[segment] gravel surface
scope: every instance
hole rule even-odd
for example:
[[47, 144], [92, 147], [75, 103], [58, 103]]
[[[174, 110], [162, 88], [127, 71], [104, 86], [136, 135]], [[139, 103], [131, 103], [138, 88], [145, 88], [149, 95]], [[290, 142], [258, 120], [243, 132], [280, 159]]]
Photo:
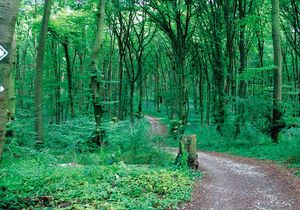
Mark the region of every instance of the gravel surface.
[[153, 135], [165, 135], [167, 132], [167, 127], [163, 125], [159, 122], [160, 119], [159, 118], [155, 118], [150, 116], [145, 116], [145, 117], [149, 122], [151, 124], [150, 133]]
[[199, 152], [199, 161], [201, 169], [204, 173], [204, 177], [200, 185], [196, 185], [193, 195], [193, 201], [185, 205], [180, 209], [197, 209], [220, 210], [244, 210], [248, 209], [269, 210], [300, 210], [300, 185], [299, 180], [290, 173], [287, 169], [279, 168], [275, 165], [269, 162], [237, 157], [215, 153], [209, 153]]

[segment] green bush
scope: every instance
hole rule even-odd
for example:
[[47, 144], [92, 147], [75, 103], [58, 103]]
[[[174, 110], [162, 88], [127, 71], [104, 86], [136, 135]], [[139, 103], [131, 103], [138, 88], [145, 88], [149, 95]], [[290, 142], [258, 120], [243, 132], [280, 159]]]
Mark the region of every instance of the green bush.
[[[144, 121], [137, 121], [133, 128], [129, 121], [105, 124], [106, 136], [106, 145], [100, 148], [90, 143], [94, 128], [93, 119], [85, 117], [79, 117], [58, 125], [48, 125], [47, 130], [48, 134], [43, 148], [36, 150], [33, 145], [35, 135], [30, 135], [31, 131], [24, 129], [7, 143], [3, 161], [0, 165], [0, 209], [35, 209], [42, 208], [91, 209], [175, 209], [179, 203], [188, 201], [191, 197], [195, 175], [186, 170], [176, 170], [167, 165], [173, 164], [174, 157], [163, 150], [161, 143], [163, 139], [150, 136], [148, 123]], [[22, 143], [22, 136], [28, 137], [27, 141]], [[125, 164], [143, 164], [141, 165], [127, 165]], [[22, 125], [16, 124], [17, 127]]]
[[112, 162], [124, 161], [125, 163], [136, 164], [165, 164], [173, 161], [173, 156], [165, 152], [161, 146], [162, 145], [157, 144], [157, 138], [153, 136], [149, 133], [149, 127], [146, 121], [139, 121], [134, 124], [134, 128], [128, 120], [124, 122], [114, 123], [107, 129], [107, 150], [112, 151], [111, 158]]

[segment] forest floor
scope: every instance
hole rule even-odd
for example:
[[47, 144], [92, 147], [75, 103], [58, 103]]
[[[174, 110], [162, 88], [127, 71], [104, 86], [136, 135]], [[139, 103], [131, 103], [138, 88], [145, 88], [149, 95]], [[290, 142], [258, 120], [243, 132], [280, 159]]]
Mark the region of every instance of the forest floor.
[[[203, 175], [203, 179], [200, 184], [196, 183], [191, 202], [182, 206], [181, 209], [189, 209], [193, 210], [200, 209], [229, 209], [227, 210], [238, 209], [284, 209], [299, 210], [300, 206], [300, 180], [293, 175], [288, 169], [279, 166], [270, 161], [263, 161], [247, 158], [238, 157], [214, 152], [198, 152], [199, 164]], [[147, 116], [152, 128], [151, 132], [157, 135], [164, 134], [167, 130], [166, 126], [160, 123], [158, 118]]]

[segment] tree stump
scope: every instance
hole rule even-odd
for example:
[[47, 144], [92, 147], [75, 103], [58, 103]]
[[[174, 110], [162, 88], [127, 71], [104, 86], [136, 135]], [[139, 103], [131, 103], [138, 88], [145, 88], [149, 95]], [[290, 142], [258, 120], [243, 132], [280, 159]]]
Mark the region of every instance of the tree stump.
[[[176, 159], [176, 163], [181, 165], [186, 164], [190, 167], [194, 169], [198, 169], [199, 165], [198, 160], [197, 149], [196, 145], [197, 141], [197, 139], [196, 135], [185, 135], [180, 139], [179, 152]], [[185, 155], [187, 155], [187, 156], [186, 160], [184, 159]], [[186, 161], [186, 163], [182, 162], [185, 161]]]

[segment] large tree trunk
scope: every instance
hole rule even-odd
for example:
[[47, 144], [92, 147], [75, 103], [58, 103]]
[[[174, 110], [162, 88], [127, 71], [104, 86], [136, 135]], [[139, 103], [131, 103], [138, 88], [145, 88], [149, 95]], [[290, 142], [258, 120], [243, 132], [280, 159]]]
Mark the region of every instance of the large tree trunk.
[[273, 115], [272, 122], [271, 137], [273, 141], [274, 142], [278, 142], [278, 139], [279, 133], [284, 126], [282, 122], [281, 123], [282, 115], [281, 111], [282, 91], [282, 60], [281, 45], [280, 32], [280, 28], [279, 11], [280, 13], [279, 4], [279, 0], [272, 0], [272, 35], [273, 39], [274, 61], [274, 84], [273, 107]]
[[42, 99], [43, 97], [43, 68], [45, 49], [46, 42], [48, 29], [48, 24], [50, 16], [52, 1], [53, 0], [45, 0], [44, 11], [41, 28], [38, 48], [37, 51], [36, 65], [35, 80], [35, 118], [34, 118], [36, 137], [36, 144], [42, 144], [44, 140], [43, 137], [44, 134], [43, 129], [43, 109], [42, 111], [43, 103]]
[[8, 105], [8, 101], [9, 93], [13, 87], [11, 86], [13, 82], [11, 83], [8, 77], [13, 70], [14, 54], [12, 51], [14, 47], [13, 46], [13, 38], [15, 29], [15, 25], [17, 17], [19, 5], [19, 0], [2, 0], [0, 3], [0, 12], [1, 16], [0, 29], [0, 45], [7, 51], [8, 55], [4, 58], [1, 59], [0, 64], [0, 161], [2, 156], [5, 137], [6, 131], [6, 125], [8, 118], [8, 111], [7, 113]]
[[11, 51], [12, 62], [11, 60], [13, 66], [12, 70], [8, 76], [8, 86], [10, 87], [7, 91], [8, 97], [7, 95], [8, 101], [8, 108], [7, 106], [8, 114], [7, 116], [8, 120], [8, 124], [6, 134], [7, 137], [12, 137], [13, 135], [13, 131], [12, 126], [8, 126], [14, 121], [15, 110], [16, 112], [15, 87], [15, 71], [17, 67], [16, 64], [16, 32], [15, 32], [13, 37], [13, 41]]
[[95, 142], [100, 146], [103, 142], [103, 136], [104, 132], [101, 127], [102, 119], [104, 113], [103, 104], [103, 96], [104, 88], [102, 84], [101, 86], [101, 82], [98, 77], [98, 69], [97, 60], [100, 53], [101, 46], [103, 38], [104, 21], [105, 11], [105, 6], [106, 0], [99, 0], [98, 10], [97, 21], [97, 27], [96, 36], [95, 40], [94, 47], [91, 59], [91, 64], [90, 66], [91, 70], [91, 74], [90, 85], [92, 92], [92, 99], [93, 103], [96, 128]]

